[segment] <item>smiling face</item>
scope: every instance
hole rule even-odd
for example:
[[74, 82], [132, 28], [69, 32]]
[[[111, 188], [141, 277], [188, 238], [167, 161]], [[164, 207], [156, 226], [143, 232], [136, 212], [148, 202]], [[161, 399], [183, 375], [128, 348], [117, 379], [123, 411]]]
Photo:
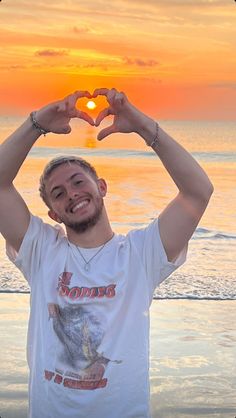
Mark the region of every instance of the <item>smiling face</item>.
[[86, 231], [97, 224], [97, 222], [102, 220], [104, 209], [103, 198], [106, 194], [107, 189], [105, 181], [102, 179], [95, 180], [91, 175], [77, 164], [75, 163], [64, 163], [53, 170], [46, 181], [46, 187], [47, 199], [50, 205], [50, 209], [48, 213], [51, 218], [57, 222], [62, 223], [66, 226], [67, 231], [71, 229], [75, 232], [82, 233]]

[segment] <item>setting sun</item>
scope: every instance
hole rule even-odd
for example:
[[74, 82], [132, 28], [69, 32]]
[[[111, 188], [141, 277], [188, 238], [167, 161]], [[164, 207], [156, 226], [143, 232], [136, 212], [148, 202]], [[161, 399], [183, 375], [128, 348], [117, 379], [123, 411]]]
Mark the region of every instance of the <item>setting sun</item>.
[[86, 105], [88, 109], [92, 110], [96, 108], [96, 106], [95, 102], [90, 100], [91, 101], [88, 101]]
[[[236, 70], [235, 49], [235, 19], [236, 3], [232, 0], [203, 0], [199, 2], [170, 0], [140, 2], [136, 0], [127, 3], [121, 0], [114, 1], [108, 14], [106, 0], [76, 1], [65, 2], [61, 0], [53, 2], [43, 0], [36, 2], [33, 9], [31, 0], [0, 1], [0, 14], [1, 18], [0, 33], [1, 44], [0, 67], [0, 115], [10, 114], [23, 115], [35, 108], [64, 97], [76, 89], [92, 92], [99, 87], [115, 88], [119, 91], [124, 91], [133, 104], [153, 117], [164, 120], [235, 120], [235, 104], [236, 100], [235, 77]], [[96, 98], [95, 104], [86, 106], [86, 102], [94, 98], [89, 96], [83, 103], [86, 111], [95, 112], [103, 108]], [[106, 13], [93, 13], [97, 9], [106, 10]]]

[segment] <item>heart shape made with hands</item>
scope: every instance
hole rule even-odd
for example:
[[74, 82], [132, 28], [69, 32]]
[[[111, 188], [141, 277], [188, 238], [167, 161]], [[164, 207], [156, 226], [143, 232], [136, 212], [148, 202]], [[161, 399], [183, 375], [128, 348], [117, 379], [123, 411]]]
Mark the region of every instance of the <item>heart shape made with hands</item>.
[[95, 98], [91, 97], [91, 98], [84, 97], [78, 99], [77, 107], [79, 111], [83, 112], [87, 114], [92, 118], [94, 122], [94, 126], [98, 126], [95, 123], [100, 113], [110, 106], [105, 96], [98, 96]]
[[[42, 135], [51, 132], [59, 134], [69, 134], [71, 131], [70, 121], [74, 118], [78, 118], [83, 120], [93, 126], [99, 126], [103, 119], [110, 115], [114, 116], [113, 122], [110, 126], [106, 127], [99, 132], [96, 139], [100, 140], [114, 132], [131, 132], [130, 125], [127, 116], [127, 109], [130, 110], [130, 106], [124, 93], [120, 93], [115, 89], [110, 89], [102, 88], [100, 89], [96, 89], [93, 94], [92, 94], [87, 91], [76, 91], [73, 93], [58, 101], [49, 104], [34, 112], [31, 112], [30, 117], [35, 128], [39, 130]], [[89, 101], [94, 103], [90, 110], [93, 114], [96, 109], [97, 116], [95, 120], [85, 111], [83, 110]], [[77, 109], [77, 102], [80, 101], [80, 102]], [[127, 131], [127, 121], [129, 125]], [[129, 105], [124, 107], [124, 104]]]
[[[119, 92], [115, 89], [100, 88], [95, 90], [92, 94], [87, 91], [81, 92], [76, 92], [73, 94], [78, 95], [76, 101], [79, 100], [80, 101], [79, 108], [79, 117], [87, 122], [92, 125], [98, 127], [103, 120], [109, 115], [113, 115], [114, 119], [112, 124], [106, 128], [102, 129], [98, 134], [97, 139], [100, 140], [106, 136], [118, 131], [115, 126], [115, 121], [124, 104], [127, 99], [124, 93]], [[97, 115], [95, 121], [91, 115], [87, 113], [87, 109], [90, 109], [91, 113], [95, 113], [95, 108]], [[82, 104], [87, 107], [86, 111], [83, 110]]]

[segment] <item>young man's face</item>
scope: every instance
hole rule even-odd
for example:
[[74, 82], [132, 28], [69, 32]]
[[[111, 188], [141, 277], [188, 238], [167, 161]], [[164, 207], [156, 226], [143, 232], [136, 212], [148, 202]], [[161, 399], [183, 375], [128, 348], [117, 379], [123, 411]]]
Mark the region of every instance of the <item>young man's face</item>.
[[57, 222], [64, 223], [66, 227], [70, 228], [74, 231], [80, 233], [85, 231], [95, 225], [102, 215], [103, 209], [103, 198], [106, 194], [106, 184], [104, 180], [100, 179], [96, 181], [93, 177], [76, 163], [64, 163], [52, 171], [46, 183], [46, 191], [51, 209], [49, 211], [49, 216]]

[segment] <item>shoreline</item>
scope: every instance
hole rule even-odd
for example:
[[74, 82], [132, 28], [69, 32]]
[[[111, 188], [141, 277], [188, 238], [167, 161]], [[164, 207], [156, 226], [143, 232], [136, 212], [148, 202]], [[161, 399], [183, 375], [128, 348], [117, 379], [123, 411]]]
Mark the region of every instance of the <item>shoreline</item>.
[[[224, 298], [218, 297], [210, 297], [212, 296], [207, 297], [193, 296], [189, 295], [188, 297], [186, 296], [175, 296], [177, 297], [171, 296], [172, 297], [164, 296], [155, 296], [153, 297], [153, 301], [181, 301], [185, 302], [183, 301], [189, 302], [193, 301], [206, 302], [215, 302], [213, 301], [220, 302], [236, 302], [236, 297], [234, 298], [228, 297]], [[0, 295], [30, 295], [30, 290], [8, 290], [4, 290], [0, 289]]]

